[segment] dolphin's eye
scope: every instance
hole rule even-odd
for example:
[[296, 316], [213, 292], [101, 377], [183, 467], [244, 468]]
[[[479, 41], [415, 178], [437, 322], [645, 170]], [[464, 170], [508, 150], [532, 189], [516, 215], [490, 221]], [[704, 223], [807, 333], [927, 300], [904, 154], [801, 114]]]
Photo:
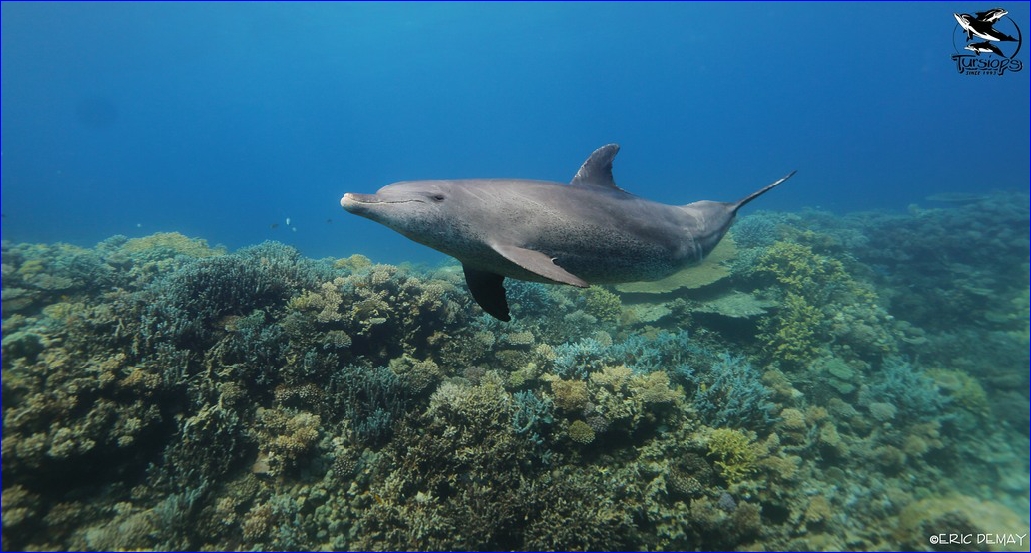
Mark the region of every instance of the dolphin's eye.
[[442, 194], [436, 193], [438, 194], [435, 194], [431, 195], [431, 199], [437, 202], [443, 201], [446, 197]]

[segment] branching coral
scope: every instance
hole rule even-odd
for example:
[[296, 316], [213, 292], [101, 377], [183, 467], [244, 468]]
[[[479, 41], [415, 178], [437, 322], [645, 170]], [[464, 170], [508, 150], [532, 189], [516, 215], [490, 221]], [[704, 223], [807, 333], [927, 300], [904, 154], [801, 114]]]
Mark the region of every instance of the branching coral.
[[279, 409], [263, 409], [258, 412], [258, 423], [255, 433], [259, 446], [259, 455], [265, 456], [268, 467], [264, 472], [274, 477], [296, 469], [305, 458], [306, 454], [313, 448], [319, 437], [320, 417], [312, 413], [302, 411], [296, 413]]
[[721, 476], [731, 483], [738, 483], [751, 475], [756, 471], [760, 457], [758, 448], [747, 435], [740, 431], [732, 429], [722, 428], [711, 431], [708, 440], [709, 455], [713, 458], [715, 465], [719, 467]]
[[[780, 241], [770, 246], [758, 259], [753, 272], [763, 278], [772, 278], [776, 284], [775, 289], [783, 295], [780, 307], [775, 316], [765, 320], [762, 325], [760, 339], [767, 344], [769, 356], [790, 366], [799, 367], [804, 366], [816, 358], [832, 334], [861, 334], [863, 328], [856, 325], [841, 325], [832, 328], [829, 324], [831, 312], [837, 321], [849, 314], [874, 309], [875, 294], [866, 286], [853, 279], [845, 269], [844, 264], [836, 259], [814, 253], [810, 247], [792, 242]], [[872, 349], [880, 353], [890, 353], [895, 347], [890, 338], [883, 334], [857, 339], [856, 348]]]
[[703, 421], [714, 426], [742, 426], [760, 429], [765, 429], [773, 420], [774, 405], [771, 401], [772, 393], [762, 382], [761, 375], [745, 359], [724, 354], [713, 365], [709, 371], [699, 378], [698, 389], [692, 400]]

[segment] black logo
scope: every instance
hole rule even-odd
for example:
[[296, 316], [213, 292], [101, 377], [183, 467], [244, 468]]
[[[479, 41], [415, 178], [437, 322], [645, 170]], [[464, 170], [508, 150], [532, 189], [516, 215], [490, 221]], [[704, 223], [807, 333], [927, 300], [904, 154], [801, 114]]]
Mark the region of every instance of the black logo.
[[967, 75], [993, 75], [1000, 76], [1008, 72], [1020, 72], [1023, 68], [1022, 62], [1016, 58], [1022, 46], [1022, 36], [1019, 28], [1003, 8], [996, 8], [973, 14], [957, 13], [953, 14], [957, 24], [953, 32], [953, 41], [956, 52], [951, 58], [956, 62], [958, 72]]

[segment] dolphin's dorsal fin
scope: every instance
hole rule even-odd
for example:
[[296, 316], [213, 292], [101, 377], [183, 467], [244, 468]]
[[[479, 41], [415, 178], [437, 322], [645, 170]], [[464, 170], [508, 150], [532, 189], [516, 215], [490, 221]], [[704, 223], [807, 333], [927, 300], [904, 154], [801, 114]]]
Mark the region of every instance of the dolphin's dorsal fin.
[[609, 144], [596, 149], [583, 164], [572, 180], [570, 185], [587, 185], [602, 186], [620, 190], [614, 181], [612, 172], [613, 160], [620, 148], [618, 144]]

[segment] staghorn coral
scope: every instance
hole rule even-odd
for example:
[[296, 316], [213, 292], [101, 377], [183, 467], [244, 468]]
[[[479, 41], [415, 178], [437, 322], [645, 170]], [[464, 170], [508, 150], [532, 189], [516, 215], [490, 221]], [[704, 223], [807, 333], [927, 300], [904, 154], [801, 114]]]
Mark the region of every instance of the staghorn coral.
[[930, 377], [926, 375], [901, 358], [894, 357], [886, 360], [883, 365], [866, 384], [860, 388], [858, 398], [861, 405], [868, 406], [878, 401], [892, 404], [907, 421], [925, 421], [932, 420], [940, 415], [950, 398], [942, 393], [938, 384]]
[[301, 258], [295, 249], [279, 246], [263, 245], [242, 250], [237, 254], [203, 258], [192, 261], [183, 268], [152, 284], [149, 289], [155, 298], [144, 317], [143, 330], [149, 342], [169, 341], [179, 346], [208, 343], [211, 338], [207, 330], [214, 323], [228, 316], [248, 315], [257, 309], [269, 310], [284, 305], [290, 297], [305, 288], [313, 288], [328, 269], [318, 263]]
[[745, 426], [764, 430], [773, 421], [774, 404], [770, 401], [772, 392], [763, 384], [761, 376], [746, 359], [724, 354], [714, 363], [709, 371], [698, 379], [698, 389], [691, 400], [703, 421], [713, 426]]
[[404, 411], [409, 395], [409, 386], [393, 371], [387, 367], [363, 367], [348, 365], [339, 368], [331, 375], [328, 388], [331, 410], [348, 421], [348, 428], [358, 442], [370, 444], [379, 444], [389, 439], [392, 434], [392, 423]]

